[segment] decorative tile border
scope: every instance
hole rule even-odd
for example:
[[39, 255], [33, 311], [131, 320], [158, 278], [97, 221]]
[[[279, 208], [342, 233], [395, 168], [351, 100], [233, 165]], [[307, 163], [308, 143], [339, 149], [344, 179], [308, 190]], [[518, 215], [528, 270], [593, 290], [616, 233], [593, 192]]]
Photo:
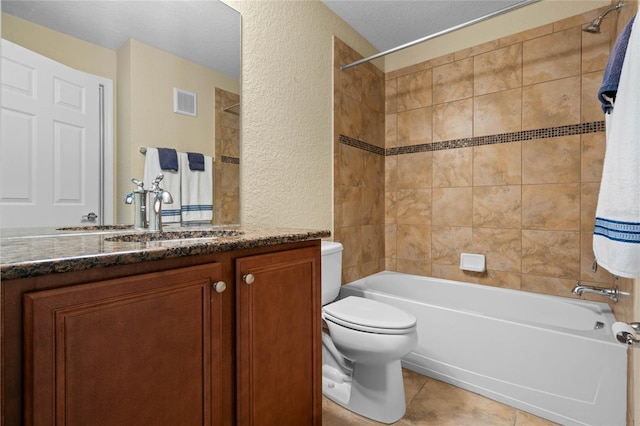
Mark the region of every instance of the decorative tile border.
[[385, 149], [353, 138], [343, 135], [339, 135], [339, 142], [343, 144], [347, 145], [380, 155], [385, 155]]
[[384, 149], [359, 140], [342, 135], [339, 138], [339, 142], [350, 146], [381, 155], [386, 156], [405, 154], [429, 151], [435, 151], [469, 147], [531, 140], [601, 132], [605, 131], [605, 121], [593, 122], [539, 129], [505, 133], [493, 135], [466, 138], [401, 147], [390, 148]]
[[235, 157], [223, 156], [221, 156], [221, 162], [223, 163], [238, 164], [240, 163], [240, 159]]

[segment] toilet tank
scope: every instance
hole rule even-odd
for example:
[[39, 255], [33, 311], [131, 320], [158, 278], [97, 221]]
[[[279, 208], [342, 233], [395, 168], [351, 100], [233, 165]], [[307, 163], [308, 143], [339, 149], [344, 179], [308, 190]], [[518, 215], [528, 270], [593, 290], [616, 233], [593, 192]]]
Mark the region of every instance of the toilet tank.
[[341, 285], [342, 254], [343, 248], [342, 244], [335, 242], [321, 241], [321, 270], [322, 306], [335, 300], [338, 296]]

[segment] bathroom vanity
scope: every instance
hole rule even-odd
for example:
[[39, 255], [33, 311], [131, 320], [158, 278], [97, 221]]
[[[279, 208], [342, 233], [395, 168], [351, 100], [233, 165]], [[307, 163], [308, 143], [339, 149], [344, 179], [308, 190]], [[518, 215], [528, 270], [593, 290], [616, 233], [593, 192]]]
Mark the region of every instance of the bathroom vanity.
[[330, 236], [329, 231], [317, 231], [210, 227], [206, 229], [187, 228], [165, 233], [168, 240], [129, 229], [33, 230], [28, 236], [9, 230], [0, 239], [2, 254], [2, 425], [174, 424], [223, 425], [280, 424], [321, 425], [321, 399], [320, 238]]

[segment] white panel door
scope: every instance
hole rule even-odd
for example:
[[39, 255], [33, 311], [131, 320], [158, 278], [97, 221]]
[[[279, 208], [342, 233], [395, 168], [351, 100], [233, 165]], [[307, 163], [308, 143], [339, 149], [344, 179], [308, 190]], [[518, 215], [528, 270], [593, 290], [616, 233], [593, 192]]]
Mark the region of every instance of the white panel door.
[[104, 108], [101, 104], [103, 97], [105, 79], [78, 71], [2, 39], [2, 128], [0, 144], [0, 227], [62, 226], [103, 223], [104, 208], [103, 191]]

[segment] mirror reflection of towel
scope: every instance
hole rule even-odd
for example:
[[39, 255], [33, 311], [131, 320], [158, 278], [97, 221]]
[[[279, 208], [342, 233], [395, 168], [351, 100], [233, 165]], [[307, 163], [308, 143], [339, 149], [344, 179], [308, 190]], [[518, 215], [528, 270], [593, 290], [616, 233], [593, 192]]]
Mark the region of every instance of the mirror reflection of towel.
[[203, 165], [204, 171], [192, 171], [188, 165], [188, 157], [186, 153], [179, 153], [180, 162], [181, 188], [181, 208], [182, 222], [211, 222], [213, 218], [213, 161], [211, 157], [207, 156], [203, 156]]
[[187, 152], [188, 161], [190, 170], [195, 171], [205, 171], [205, 159], [203, 154], [191, 152]]
[[160, 167], [163, 170], [177, 171], [179, 170], [177, 153], [175, 149], [169, 148], [157, 148], [159, 157]]

